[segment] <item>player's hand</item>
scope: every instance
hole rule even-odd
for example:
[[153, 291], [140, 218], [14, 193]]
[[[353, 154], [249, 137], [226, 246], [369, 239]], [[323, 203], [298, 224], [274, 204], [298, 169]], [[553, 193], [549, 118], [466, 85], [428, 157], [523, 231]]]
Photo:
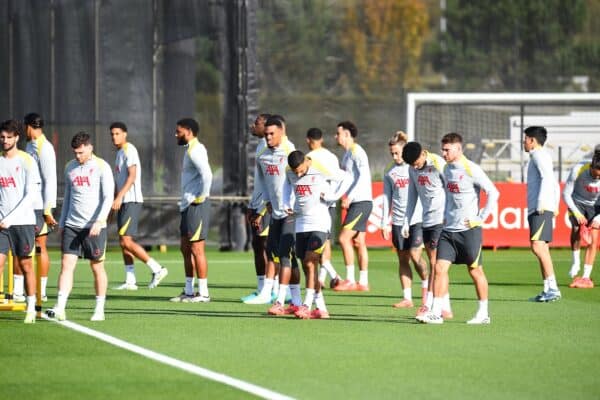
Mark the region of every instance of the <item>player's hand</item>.
[[52, 214], [44, 214], [44, 220], [50, 229], [54, 229], [56, 227], [57, 223], [57, 222], [53, 216]]
[[112, 210], [117, 211], [121, 208], [122, 202], [122, 198], [119, 196], [117, 196], [114, 200], [112, 204]]
[[576, 219], [579, 225], [587, 225], [588, 221], [586, 217], [582, 214], [578, 212], [574, 214], [574, 216]]
[[290, 216], [294, 214], [294, 211], [290, 208], [288, 208], [285, 210], [288, 215]]
[[102, 223], [98, 221], [95, 221], [91, 227], [89, 232], [89, 236], [91, 237], [95, 237], [98, 236], [102, 228]]
[[389, 225], [383, 228], [382, 229], [382, 236], [385, 241], [389, 240], [391, 235], [391, 228]]
[[465, 225], [469, 228], [474, 228], [482, 226], [483, 222], [481, 218], [477, 216], [469, 219], [467, 219], [465, 221]]
[[258, 231], [260, 229], [262, 220], [263, 217], [261, 215], [257, 215], [252, 219], [251, 224], [253, 228], [254, 229]]
[[594, 229], [600, 229], [600, 215], [597, 215], [592, 221], [590, 227]]
[[3, 222], [5, 221], [0, 221], [0, 229], [8, 229], [9, 227], [9, 225], [7, 225]]
[[341, 207], [345, 209], [348, 209], [350, 205], [350, 200], [346, 197], [341, 200]]
[[410, 227], [408, 223], [404, 223], [401, 230], [401, 234], [403, 238], [408, 239], [409, 237]]

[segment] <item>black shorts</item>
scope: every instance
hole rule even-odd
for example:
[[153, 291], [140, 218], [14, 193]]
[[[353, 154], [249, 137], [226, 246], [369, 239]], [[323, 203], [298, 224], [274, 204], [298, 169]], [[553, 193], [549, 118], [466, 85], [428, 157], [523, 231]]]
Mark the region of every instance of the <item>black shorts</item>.
[[373, 205], [372, 201], [360, 201], [362, 202], [351, 203], [344, 220], [343, 224], [343, 229], [351, 230], [359, 232], [365, 232], [367, 227], [367, 222], [372, 210]]
[[446, 260], [456, 264], [465, 264], [470, 268], [476, 268], [482, 264], [482, 231], [481, 227], [477, 227], [465, 231], [453, 232], [443, 230], [441, 234], [437, 252], [437, 260]]
[[117, 215], [117, 224], [119, 236], [136, 236], [138, 229], [139, 218], [142, 208], [142, 203], [127, 202], [129, 203], [122, 203]]
[[[591, 225], [591, 221], [592, 221], [594, 217], [600, 214], [600, 205], [588, 206], [590, 205], [584, 205], [576, 201], [575, 200], [575, 204], [580, 211], [581, 211], [588, 222], [588, 226]], [[570, 222], [572, 227], [577, 227], [579, 224], [577, 220], [569, 209], [568, 213]]]
[[326, 232], [313, 231], [309, 232], [304, 232], [296, 233], [296, 243], [295, 247], [296, 251], [296, 255], [302, 260], [303, 260], [307, 251], [313, 252], [317, 254], [322, 254], [326, 241], [328, 240]]
[[33, 257], [35, 250], [35, 225], [15, 225], [8, 228], [0, 230], [0, 253], [6, 255], [8, 254], [9, 249], [11, 250], [13, 255], [19, 257]]
[[528, 221], [530, 229], [530, 241], [538, 241], [551, 242], [553, 238], [553, 220], [554, 214], [549, 211], [544, 211], [541, 215], [536, 213], [528, 214]]
[[35, 210], [36, 219], [35, 232], [35, 237], [38, 237], [48, 235], [49, 231], [50, 231], [47, 224], [46, 224], [43, 213], [43, 210]]
[[201, 241], [206, 239], [208, 234], [210, 219], [210, 202], [207, 198], [203, 203], [197, 204], [192, 204], [185, 209], [181, 214], [180, 233], [182, 237], [187, 237], [191, 243], [192, 242]]
[[295, 219], [292, 215], [278, 220], [274, 218], [271, 219], [267, 241], [267, 256], [269, 260], [278, 263], [284, 267], [289, 267], [291, 264], [292, 250], [294, 249], [295, 239]]
[[415, 248], [420, 248], [423, 244], [423, 237], [422, 226], [420, 222], [409, 227], [409, 238], [404, 238], [401, 233], [402, 226], [396, 225], [392, 225], [392, 242], [394, 247], [399, 251], [409, 250]]
[[442, 230], [443, 226], [442, 224], [437, 224], [439, 225], [434, 225], [426, 228], [422, 228], [423, 234], [423, 241], [426, 246], [431, 249], [437, 249]]
[[98, 236], [92, 237], [89, 236], [90, 228], [75, 228], [67, 226], [63, 229], [62, 246], [62, 250], [63, 254], [71, 254], [84, 257], [86, 259], [94, 261], [103, 261], [105, 257], [105, 253], [107, 240], [107, 228], [102, 228]]

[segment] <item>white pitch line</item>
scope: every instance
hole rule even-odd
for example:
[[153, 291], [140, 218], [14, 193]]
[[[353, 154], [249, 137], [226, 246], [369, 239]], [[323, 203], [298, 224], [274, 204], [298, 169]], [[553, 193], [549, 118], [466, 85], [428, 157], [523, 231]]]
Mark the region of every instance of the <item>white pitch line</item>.
[[230, 386], [265, 399], [282, 400], [294, 400], [293, 398], [270, 390], [223, 374], [209, 370], [193, 364], [170, 357], [128, 342], [70, 321], [58, 321], [49, 318], [45, 315], [41, 315], [43, 319], [54, 322], [78, 332], [85, 334], [115, 346], [140, 355], [161, 363], [177, 368], [189, 373]]

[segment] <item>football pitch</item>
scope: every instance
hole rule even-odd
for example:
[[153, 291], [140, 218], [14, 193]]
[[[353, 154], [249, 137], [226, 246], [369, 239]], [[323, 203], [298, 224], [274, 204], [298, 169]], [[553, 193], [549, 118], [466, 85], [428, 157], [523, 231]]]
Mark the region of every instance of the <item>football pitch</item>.
[[[600, 364], [600, 290], [569, 289], [567, 273], [571, 257], [569, 250], [551, 250], [563, 299], [551, 305], [527, 301], [541, 290], [539, 267], [528, 249], [484, 251], [484, 266], [490, 285], [490, 326], [469, 326], [464, 323], [474, 315], [477, 307], [474, 288], [464, 266], [452, 266], [450, 274], [450, 290], [454, 319], [440, 326], [418, 324], [414, 319], [415, 309], [395, 309], [390, 306], [401, 298], [395, 255], [389, 250], [370, 250], [370, 292], [352, 293], [325, 292], [331, 320], [298, 320], [292, 317], [271, 317], [266, 314], [267, 306], [242, 304], [239, 299], [254, 290], [255, 280], [250, 253], [222, 253], [211, 250], [208, 255], [211, 303], [177, 304], [167, 300], [181, 292], [184, 277], [180, 253], [174, 248], [165, 253], [150, 253], [170, 271], [169, 276], [154, 291], [145, 288], [151, 276], [146, 266], [136, 263], [139, 291], [132, 292], [108, 291], [105, 322], [89, 322], [94, 307], [93, 278], [87, 262], [79, 261], [74, 288], [67, 306], [67, 319], [78, 327], [87, 328], [177, 362], [180, 368], [151, 359], [55, 322], [40, 320], [34, 325], [24, 325], [22, 313], [2, 312], [0, 318], [2, 368], [0, 372], [0, 398], [5, 399], [233, 399], [252, 398], [256, 392], [240, 389], [239, 382], [270, 390], [264, 397], [288, 397], [300, 399], [396, 399], [400, 398], [457, 399], [473, 398], [494, 399], [600, 399], [600, 388], [595, 380]], [[106, 257], [110, 288], [122, 282], [124, 273], [119, 253], [112, 250]], [[59, 254], [53, 250], [48, 292], [50, 300], [43, 308], [55, 305]], [[334, 266], [342, 273], [341, 254], [334, 252]], [[420, 294], [418, 278], [412, 293]], [[224, 379], [209, 379], [212, 371]], [[195, 375], [193, 367], [209, 373]]]

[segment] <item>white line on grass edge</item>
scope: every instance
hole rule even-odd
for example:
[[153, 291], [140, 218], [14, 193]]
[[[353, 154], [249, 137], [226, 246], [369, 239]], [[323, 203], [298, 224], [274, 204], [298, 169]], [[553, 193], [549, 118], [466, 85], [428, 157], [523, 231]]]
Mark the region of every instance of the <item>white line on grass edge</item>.
[[88, 335], [105, 342], [156, 361], [182, 370], [195, 375], [227, 385], [265, 399], [284, 400], [293, 400], [293, 398], [270, 390], [223, 374], [212, 371], [205, 368], [164, 355], [106, 334], [69, 321], [57, 321], [42, 314], [42, 318], [54, 322], [78, 332]]

